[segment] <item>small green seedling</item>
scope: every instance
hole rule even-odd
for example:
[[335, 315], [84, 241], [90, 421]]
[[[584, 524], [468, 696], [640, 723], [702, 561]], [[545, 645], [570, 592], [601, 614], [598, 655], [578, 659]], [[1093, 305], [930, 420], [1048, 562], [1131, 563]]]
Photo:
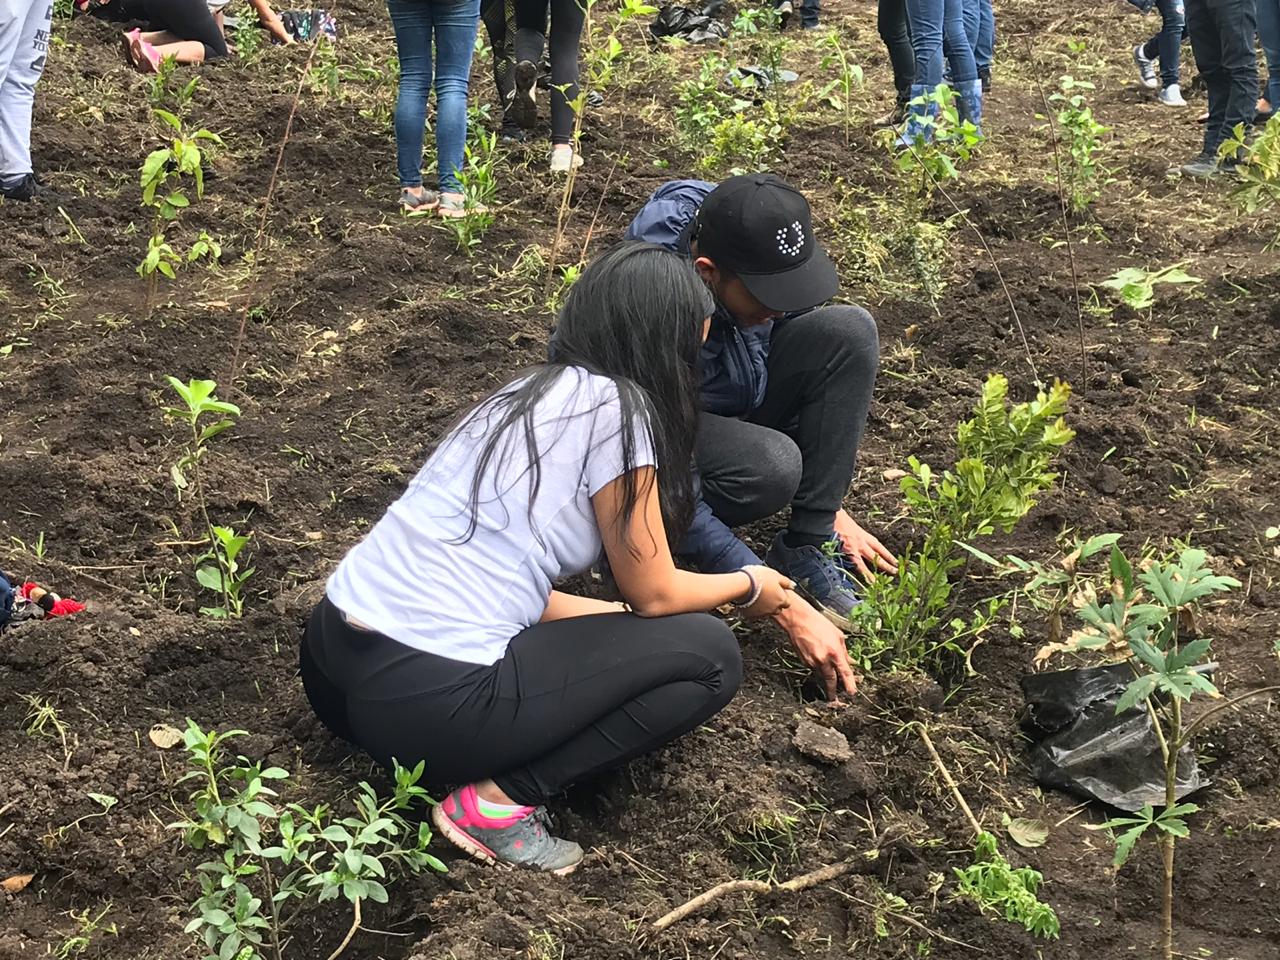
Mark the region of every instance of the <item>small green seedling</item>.
[[910, 204], [913, 215], [919, 215], [933, 194], [944, 182], [960, 179], [960, 166], [970, 160], [984, 138], [970, 118], [961, 118], [957, 94], [947, 84], [939, 84], [936, 88], [912, 100], [909, 105], [918, 130], [905, 150], [899, 146], [900, 129], [889, 128], [880, 132], [880, 142], [890, 155], [896, 168], [903, 174], [909, 187], [904, 193], [904, 200]]
[[851, 143], [852, 103], [854, 90], [863, 87], [864, 78], [862, 66], [850, 61], [849, 55], [841, 42], [840, 34], [833, 30], [823, 40], [821, 45], [825, 52], [821, 63], [822, 69], [837, 68], [837, 78], [823, 92], [819, 97], [830, 102], [843, 113], [844, 134], [846, 146]]
[[987, 831], [977, 835], [974, 851], [974, 863], [968, 867], [955, 869], [960, 894], [975, 901], [983, 913], [991, 912], [1003, 916], [1007, 921], [1022, 924], [1027, 931], [1044, 939], [1058, 939], [1060, 932], [1060, 923], [1054, 910], [1036, 897], [1044, 878], [1041, 873], [1029, 867], [1014, 869], [999, 851], [996, 837]]
[[381, 799], [368, 783], [359, 783], [353, 799], [354, 815], [339, 817], [325, 804], [310, 808], [294, 803], [279, 805], [276, 788], [291, 776], [281, 767], [266, 767], [241, 755], [232, 761], [223, 757], [228, 743], [246, 731], [206, 732], [189, 719], [183, 736], [190, 769], [179, 781], [194, 785], [186, 811], [168, 827], [179, 831], [190, 848], [209, 851], [211, 858], [197, 867], [201, 891], [186, 932], [197, 934], [212, 957], [283, 960], [286, 930], [306, 909], [340, 898], [351, 904], [354, 920], [347, 938], [333, 956], [337, 956], [360, 926], [362, 902], [388, 903], [387, 884], [396, 873], [417, 874], [425, 868], [445, 872], [444, 864], [426, 851], [432, 835], [428, 821], [404, 815], [416, 804], [433, 802], [419, 783], [424, 769], [420, 762], [412, 771], [395, 763], [393, 794]]
[[[242, 586], [253, 570], [241, 571], [236, 560], [249, 538], [238, 536], [231, 527], [216, 527], [210, 520], [200, 466], [208, 453], [208, 441], [234, 426], [241, 410], [235, 405], [216, 398], [216, 382], [209, 380], [192, 380], [185, 384], [173, 377], [168, 377], [169, 386], [181, 397], [184, 406], [164, 408], [165, 415], [186, 424], [190, 432], [183, 455], [169, 470], [180, 500], [187, 489], [193, 491], [204, 525], [210, 550], [197, 559], [196, 581], [205, 589], [217, 589], [223, 599], [220, 607], [202, 608], [202, 612], [215, 617], [239, 617], [243, 611]], [[205, 563], [214, 560], [213, 574]]]
[[1100, 285], [1116, 292], [1119, 299], [1133, 310], [1148, 310], [1155, 304], [1155, 286], [1162, 284], [1200, 284], [1201, 279], [1187, 274], [1180, 264], [1153, 271], [1133, 267], [1122, 269], [1106, 280], [1102, 281]]
[[57, 948], [52, 951], [52, 955], [58, 960], [69, 960], [82, 954], [90, 948], [95, 934], [100, 932], [111, 935], [118, 935], [118, 928], [114, 922], [104, 924], [104, 920], [113, 906], [108, 902], [100, 911], [93, 915], [89, 909], [81, 911], [71, 911], [67, 914], [76, 924], [76, 930], [67, 936]]
[[1066, 142], [1067, 150], [1065, 168], [1062, 172], [1063, 188], [1074, 212], [1081, 213], [1096, 201], [1105, 182], [1106, 171], [1099, 159], [1104, 147], [1101, 137], [1110, 129], [1096, 121], [1082, 91], [1094, 90], [1094, 84], [1065, 75], [1060, 80], [1060, 91], [1049, 96], [1050, 103], [1058, 105], [1056, 120]]

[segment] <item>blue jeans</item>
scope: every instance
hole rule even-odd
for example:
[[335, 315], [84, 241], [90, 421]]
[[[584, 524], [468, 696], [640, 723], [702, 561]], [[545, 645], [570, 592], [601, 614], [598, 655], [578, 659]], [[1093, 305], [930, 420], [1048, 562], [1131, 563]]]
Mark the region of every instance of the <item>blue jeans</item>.
[[966, 36], [973, 50], [976, 66], [980, 73], [989, 71], [993, 60], [995, 36], [995, 21], [992, 0], [963, 0], [963, 16]]
[[[1143, 45], [1143, 56], [1150, 60], [1158, 56], [1161, 70], [1161, 86], [1166, 87], [1172, 84], [1180, 83], [1180, 58], [1181, 44], [1187, 36], [1183, 0], [1155, 0], [1162, 18], [1162, 30]], [[1266, 1], [1259, 0], [1259, 5]], [[1280, 0], [1273, 1], [1280, 4]]]
[[915, 54], [915, 83], [931, 90], [942, 82], [944, 52], [950, 69], [952, 83], [958, 85], [978, 79], [973, 49], [965, 32], [964, 17], [964, 0], [906, 0], [913, 49]]
[[1257, 0], [1257, 30], [1267, 63], [1268, 73], [1268, 81], [1266, 89], [1266, 97], [1273, 110], [1280, 111], [1280, 0]]
[[432, 86], [433, 70], [432, 41], [435, 36], [435, 87], [437, 102], [436, 142], [440, 189], [444, 192], [461, 193], [457, 172], [463, 164], [466, 134], [468, 85], [479, 15], [479, 0], [387, 0], [394, 28], [401, 75], [394, 121], [396, 139], [398, 175], [402, 186], [411, 187], [422, 185], [422, 156], [428, 97]]

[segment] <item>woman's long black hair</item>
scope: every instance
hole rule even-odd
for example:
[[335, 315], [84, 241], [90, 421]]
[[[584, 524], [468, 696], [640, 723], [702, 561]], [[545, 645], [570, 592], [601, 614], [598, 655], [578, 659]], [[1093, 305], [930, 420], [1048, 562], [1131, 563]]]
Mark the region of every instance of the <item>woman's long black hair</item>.
[[659, 468], [657, 482], [661, 511], [668, 538], [674, 547], [692, 521], [695, 499], [692, 465], [698, 415], [698, 360], [704, 325], [714, 308], [714, 301], [686, 257], [651, 244], [627, 241], [614, 246], [589, 265], [571, 289], [560, 312], [547, 363], [521, 375], [512, 386], [483, 401], [462, 419], [468, 424], [483, 415], [486, 429], [469, 495], [470, 522], [462, 542], [475, 534], [483, 481], [491, 470], [501, 472], [514, 443], [523, 440], [529, 463], [529, 509], [538, 495], [541, 479], [540, 455], [534, 430], [536, 405], [569, 368], [579, 368], [614, 381], [620, 398], [623, 492], [618, 524], [627, 529], [638, 503], [649, 491], [637, 484], [635, 438], [639, 428], [650, 436]]

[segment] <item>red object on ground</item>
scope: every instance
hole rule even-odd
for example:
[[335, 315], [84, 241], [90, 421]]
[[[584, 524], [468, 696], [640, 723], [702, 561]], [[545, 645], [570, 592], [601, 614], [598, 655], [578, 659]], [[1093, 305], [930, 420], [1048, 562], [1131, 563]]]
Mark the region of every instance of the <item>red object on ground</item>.
[[48, 616], [63, 616], [77, 613], [86, 609], [84, 604], [69, 598], [62, 598], [50, 592], [33, 582], [24, 582], [18, 591], [19, 597], [42, 606]]

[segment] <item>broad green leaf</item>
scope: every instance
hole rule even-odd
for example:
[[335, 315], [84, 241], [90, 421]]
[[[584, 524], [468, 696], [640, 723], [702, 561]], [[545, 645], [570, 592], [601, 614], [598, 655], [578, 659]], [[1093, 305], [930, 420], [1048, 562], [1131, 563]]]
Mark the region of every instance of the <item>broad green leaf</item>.
[[1133, 708], [1139, 703], [1146, 700], [1155, 691], [1159, 677], [1154, 674], [1144, 674], [1133, 681], [1126, 689], [1117, 703], [1115, 713], [1119, 714]]

